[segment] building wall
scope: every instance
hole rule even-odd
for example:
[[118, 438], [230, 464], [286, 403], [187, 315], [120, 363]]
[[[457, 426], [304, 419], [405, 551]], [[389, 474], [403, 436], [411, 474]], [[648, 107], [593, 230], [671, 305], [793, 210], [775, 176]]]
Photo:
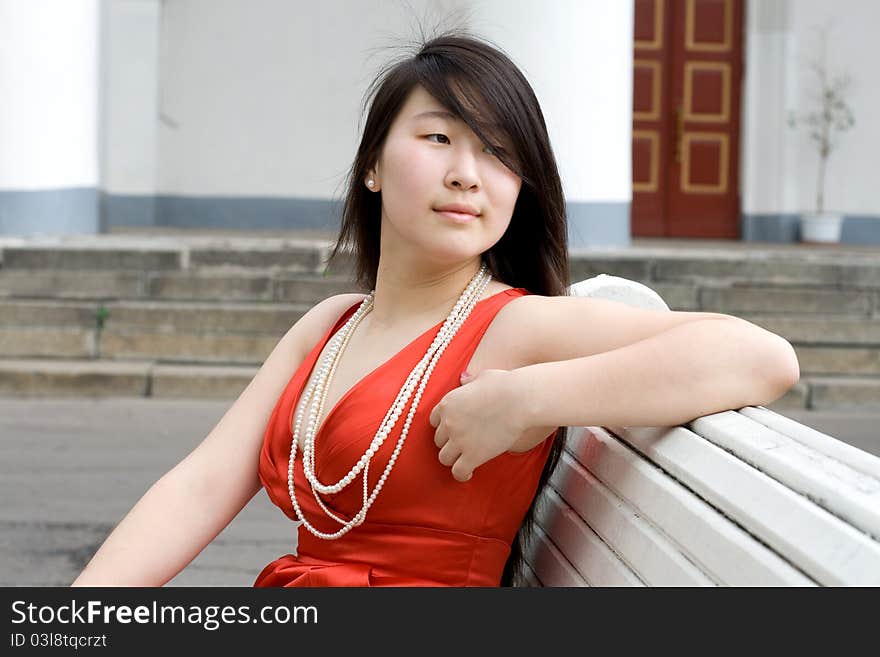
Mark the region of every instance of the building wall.
[[534, 1], [410, 2], [406, 11], [399, 2], [332, 2], [322, 3], [267, 1], [245, 4], [234, 0], [167, 2], [162, 19], [159, 70], [160, 104], [158, 189], [166, 221], [243, 221], [223, 198], [247, 198], [256, 210], [251, 219], [261, 225], [327, 225], [331, 200], [340, 198], [345, 174], [357, 149], [363, 96], [374, 74], [390, 59], [407, 51], [400, 47], [414, 38], [416, 20], [427, 29], [457, 21], [499, 44], [523, 70], [535, 89], [549, 125], [569, 203], [575, 243], [624, 243], [629, 239], [631, 63], [632, 10], [625, 4], [572, 0], [548, 4]]
[[[502, 46], [525, 72], [542, 103], [569, 204], [573, 246], [624, 244], [629, 240], [632, 3], [572, 0], [554, 2], [485, 0], [325, 2], [266, 0], [244, 3], [233, 0], [0, 0], [0, 233], [93, 232], [118, 224], [218, 225], [264, 228], [332, 226], [344, 176], [358, 143], [363, 95], [376, 71], [423, 28], [458, 21]], [[868, 31], [880, 22], [880, 5], [856, 0], [747, 0], [741, 188], [745, 239], [797, 240], [797, 215], [814, 204], [818, 158], [807, 136], [786, 126], [787, 111], [800, 107], [808, 85], [805, 63], [811, 52], [812, 28], [830, 18], [833, 24], [829, 52], [830, 68], [851, 74], [856, 127], [843, 136], [827, 172], [826, 207], [846, 214], [843, 242], [880, 244], [880, 203], [874, 153], [880, 141], [880, 94], [873, 62], [880, 60], [880, 46]]]
[[831, 72], [848, 73], [853, 81], [848, 99], [855, 113], [856, 126], [840, 136], [839, 147], [829, 160], [825, 188], [825, 208], [845, 214], [842, 239], [846, 243], [880, 244], [880, 196], [876, 192], [880, 178], [875, 161], [880, 139], [880, 89], [877, 85], [876, 61], [880, 60], [880, 44], [873, 33], [880, 24], [880, 4], [849, 0], [832, 3], [815, 0], [750, 0], [747, 5], [746, 62], [744, 82], [742, 192], [745, 229], [754, 238], [796, 240], [798, 214], [814, 209], [819, 157], [805, 129], [792, 130], [786, 123], [789, 111], [806, 112], [813, 83], [807, 65], [817, 52], [814, 27], [830, 23], [827, 63]]
[[[364, 95], [371, 80], [387, 61], [411, 52], [420, 29], [430, 35], [438, 28], [464, 26], [496, 43], [524, 70], [542, 104], [569, 204], [573, 245], [623, 244], [629, 240], [631, 63], [632, 6], [598, 0], [559, 0], [555, 2], [483, 0], [337, 1], [316, 3], [305, 0], [100, 0], [92, 0], [89, 13], [81, 2], [39, 0], [55, 17], [64, 10], [91, 26], [79, 36], [90, 44], [52, 56], [74, 62], [100, 80], [78, 85], [92, 106], [77, 102], [77, 116], [65, 115], [58, 128], [68, 143], [75, 132], [91, 152], [91, 173], [83, 156], [76, 158], [80, 179], [102, 193], [103, 226], [152, 224], [262, 228], [335, 227], [338, 200], [360, 136]], [[3, 177], [2, 185], [18, 189], [38, 185], [40, 176]], [[51, 106], [49, 99], [34, 96], [19, 103], [18, 114], [27, 115], [32, 105]], [[24, 132], [34, 140], [39, 127], [31, 121]], [[33, 140], [19, 149], [33, 159]], [[21, 6], [14, 0], [0, 0], [0, 6]], [[41, 84], [60, 85], [41, 73]], [[83, 152], [72, 142], [63, 152]], [[27, 20], [41, 22], [36, 11]]]

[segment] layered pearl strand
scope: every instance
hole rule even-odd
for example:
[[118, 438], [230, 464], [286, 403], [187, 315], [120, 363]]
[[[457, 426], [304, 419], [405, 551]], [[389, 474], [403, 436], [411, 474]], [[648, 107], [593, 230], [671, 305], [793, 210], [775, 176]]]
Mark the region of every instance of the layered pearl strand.
[[[288, 471], [288, 489], [293, 506], [301, 523], [315, 536], [324, 539], [337, 539], [364, 521], [367, 511], [372, 505], [394, 465], [408, 434], [412, 418], [417, 410], [423, 391], [439, 358], [478, 301], [492, 277], [484, 264], [472, 279], [447, 317], [442, 327], [424, 356], [412, 370], [385, 416], [368, 449], [346, 475], [336, 483], [327, 485], [319, 481], [315, 473], [315, 442], [317, 418], [321, 417], [328, 390], [340, 358], [356, 328], [365, 315], [372, 310], [375, 289], [371, 292], [331, 342], [330, 348], [317, 374], [306, 390], [295, 419]], [[306, 520], [296, 499], [293, 474], [295, 457], [305, 408], [310, 405], [303, 441], [303, 470], [316, 500], [327, 515], [344, 526], [334, 533], [321, 532]], [[372, 493], [368, 494], [368, 475], [370, 461], [395, 427], [416, 385], [419, 386], [396, 447]], [[363, 471], [363, 507], [350, 521], [339, 517], [326, 507], [319, 494], [337, 493], [349, 485]]]

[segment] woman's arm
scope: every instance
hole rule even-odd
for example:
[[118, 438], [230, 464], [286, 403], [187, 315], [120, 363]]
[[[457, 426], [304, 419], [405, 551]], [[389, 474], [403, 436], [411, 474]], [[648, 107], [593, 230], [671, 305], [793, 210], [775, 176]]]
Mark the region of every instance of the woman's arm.
[[[729, 319], [705, 319], [686, 323], [630, 345], [584, 357], [529, 365], [510, 371], [517, 381], [519, 403], [511, 405], [525, 413], [525, 427], [564, 426], [675, 426], [705, 415], [751, 405], [769, 404], [780, 397], [799, 380], [799, 364], [794, 350], [785, 339], [746, 321], [733, 317]], [[514, 445], [511, 451], [526, 451], [543, 439], [540, 430], [524, 443]]]
[[184, 460], [155, 483], [116, 527], [71, 586], [162, 586], [174, 577], [204, 549], [237, 514], [259, 489], [259, 481], [253, 476], [248, 485], [222, 486], [211, 491], [201, 468]]
[[123, 586], [161, 586], [168, 582], [199, 554], [241, 510], [259, 489], [258, 466], [259, 452], [264, 430], [274, 405], [292, 371], [301, 360], [295, 331], [291, 329], [279, 342], [258, 373], [239, 397], [199, 446], [151, 487], [117, 526], [72, 585]]
[[151, 487], [111, 533], [72, 586], [161, 586], [178, 574], [228, 525], [261, 487], [258, 475], [259, 458], [265, 429], [278, 398], [308, 352], [302, 346], [314, 344], [349, 306], [363, 298], [363, 294], [341, 294], [326, 299], [309, 310], [278, 343], [248, 386], [199, 446]]

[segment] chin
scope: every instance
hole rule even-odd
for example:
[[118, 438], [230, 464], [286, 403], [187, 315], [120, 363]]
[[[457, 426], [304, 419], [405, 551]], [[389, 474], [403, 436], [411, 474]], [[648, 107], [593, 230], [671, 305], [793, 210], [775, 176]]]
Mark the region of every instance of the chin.
[[452, 265], [459, 265], [481, 257], [485, 250], [470, 248], [464, 250], [455, 250], [433, 251], [432, 258], [437, 261]]

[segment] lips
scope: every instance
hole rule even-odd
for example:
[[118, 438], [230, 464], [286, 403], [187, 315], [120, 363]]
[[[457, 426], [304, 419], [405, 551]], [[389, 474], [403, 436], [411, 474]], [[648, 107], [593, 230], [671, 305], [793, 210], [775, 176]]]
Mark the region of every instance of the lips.
[[456, 223], [462, 224], [471, 222], [480, 216], [479, 211], [473, 206], [463, 203], [452, 203], [439, 206], [433, 209], [438, 213]]
[[467, 223], [475, 220], [479, 217], [474, 214], [434, 210], [439, 214], [457, 223]]
[[475, 216], [479, 216], [478, 210], [472, 206], [465, 204], [454, 203], [452, 204], [448, 204], [437, 207], [435, 210], [441, 212], [447, 212], [461, 214], [469, 214]]

